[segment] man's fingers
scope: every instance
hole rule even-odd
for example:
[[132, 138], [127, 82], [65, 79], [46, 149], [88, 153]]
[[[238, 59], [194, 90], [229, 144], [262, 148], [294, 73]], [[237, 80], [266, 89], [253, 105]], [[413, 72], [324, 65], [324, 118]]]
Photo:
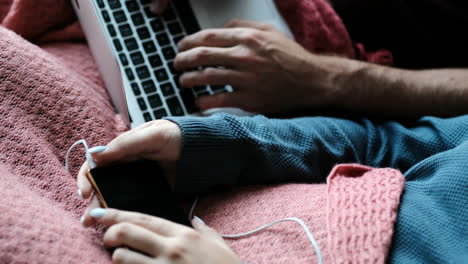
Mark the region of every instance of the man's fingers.
[[223, 28], [221, 29], [209, 29], [203, 30], [193, 34], [186, 37], [178, 43], [178, 48], [180, 52], [182, 52], [193, 48], [202, 46], [209, 47], [231, 47], [239, 44], [240, 40], [239, 36], [240, 30], [238, 29], [227, 29]]
[[108, 229], [104, 235], [104, 245], [108, 247], [116, 247], [127, 246], [139, 251], [147, 254], [153, 257], [157, 256], [164, 251], [167, 238], [165, 238], [142, 227], [133, 224], [128, 222], [119, 223], [112, 226]]
[[234, 52], [234, 48], [203, 47], [195, 47], [195, 48], [179, 53], [176, 57], [174, 64], [175, 68], [180, 71], [188, 69], [194, 69], [205, 66], [222, 66], [231, 68], [235, 68], [239, 66], [240, 60], [236, 57]]
[[245, 95], [244, 97], [241, 92], [235, 92], [229, 93], [225, 92], [227, 93], [222, 93], [209, 96], [204, 96], [200, 97], [197, 101], [198, 106], [202, 109], [207, 109], [223, 107], [235, 107], [244, 109], [248, 111], [248, 104], [246, 101]]
[[275, 28], [271, 25], [266, 23], [260, 22], [251, 21], [234, 19], [232, 20], [231, 20], [224, 26], [227, 28], [252, 28], [260, 30], [270, 30]]
[[154, 232], [167, 237], [172, 237], [177, 235], [181, 232], [190, 228], [174, 223], [165, 219], [159, 218], [144, 214], [132, 212], [123, 211], [114, 209], [106, 209], [98, 208], [97, 210], [91, 211], [89, 215], [97, 221], [97, 222], [106, 226], [110, 226], [121, 223], [125, 222], [140, 226]]
[[223, 68], [217, 68], [209, 67], [199, 71], [185, 72], [180, 78], [180, 83], [182, 87], [191, 87], [207, 85], [230, 85], [236, 87], [243, 86], [251, 81], [251, 74], [242, 72], [235, 70]]
[[151, 11], [157, 14], [160, 14], [166, 9], [168, 4], [168, 0], [153, 0], [152, 4], [151, 5]]
[[152, 263], [152, 259], [150, 258], [149, 257], [126, 248], [118, 248], [113, 252], [112, 257], [112, 262], [114, 263], [129, 264], [148, 264]]

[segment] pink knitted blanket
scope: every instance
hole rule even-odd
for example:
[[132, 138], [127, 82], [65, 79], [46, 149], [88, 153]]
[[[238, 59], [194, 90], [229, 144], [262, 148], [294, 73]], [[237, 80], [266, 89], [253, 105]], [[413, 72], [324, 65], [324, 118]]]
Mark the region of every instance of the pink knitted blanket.
[[[109, 253], [102, 248], [99, 230], [82, 228], [79, 219], [86, 205], [76, 194], [75, 175], [84, 153], [74, 152], [72, 156], [72, 176], [66, 173], [63, 166], [66, 149], [78, 139], [86, 138], [91, 145], [104, 145], [118, 134], [127, 129], [112, 107], [93, 59], [84, 41], [82, 32], [76, 23], [68, 0], [0, 0], [0, 162], [0, 263], [110, 263]], [[401, 191], [404, 184], [402, 175], [396, 171], [387, 169], [372, 169], [355, 165], [344, 165], [336, 168], [329, 177], [327, 184], [317, 185], [294, 184], [266, 187], [248, 187], [227, 193], [204, 197], [196, 213], [222, 233], [235, 233], [245, 231], [279, 218], [294, 216], [301, 218], [311, 229], [321, 248], [327, 263], [331, 261], [338, 263], [351, 261], [362, 262], [368, 260], [380, 262], [384, 260], [391, 239]], [[316, 260], [315, 253], [300, 228], [292, 224], [282, 224], [255, 236], [228, 242], [244, 260], [253, 263], [310, 263]], [[334, 13], [320, 13], [319, 18], [333, 17], [324, 32], [331, 35], [334, 29], [333, 23], [341, 23]], [[343, 47], [335, 52], [352, 57], [357, 55], [341, 53], [350, 50], [346, 45], [352, 45], [345, 33], [342, 38], [347, 44], [330, 47]], [[319, 0], [315, 6], [330, 7]], [[289, 6], [283, 1], [282, 8], [286, 10]], [[295, 4], [307, 1], [289, 1]], [[336, 31], [336, 37], [344, 31]], [[344, 29], [342, 24], [334, 26]]]

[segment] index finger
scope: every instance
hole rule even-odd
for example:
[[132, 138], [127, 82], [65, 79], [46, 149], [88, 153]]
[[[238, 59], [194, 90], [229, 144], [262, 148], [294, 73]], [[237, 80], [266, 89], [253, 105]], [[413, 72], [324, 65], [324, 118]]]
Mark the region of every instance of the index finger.
[[140, 213], [124, 211], [121, 210], [97, 208], [90, 212], [90, 216], [94, 218], [96, 222], [104, 225], [108, 227], [116, 224], [125, 222], [133, 224], [147, 229], [163, 236], [170, 237], [176, 236], [185, 231], [190, 230], [190, 228], [180, 224], [175, 223], [165, 219]]
[[203, 30], [193, 34], [186, 37], [178, 43], [178, 47], [179, 51], [185, 51], [193, 48], [202, 46], [209, 47], [231, 47], [237, 45], [242, 41], [240, 37], [242, 29], [236, 28], [221, 28], [219, 29], [209, 29]]

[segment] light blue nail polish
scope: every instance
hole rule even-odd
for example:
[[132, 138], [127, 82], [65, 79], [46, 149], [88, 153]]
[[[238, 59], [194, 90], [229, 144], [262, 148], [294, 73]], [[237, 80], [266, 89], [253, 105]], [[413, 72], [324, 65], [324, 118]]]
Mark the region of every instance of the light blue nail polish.
[[81, 216], [80, 221], [82, 224], [84, 222], [85, 216], [83, 216], [85, 215]]
[[94, 147], [88, 150], [89, 153], [94, 154], [104, 152], [106, 150], [106, 146], [98, 146]]
[[201, 223], [205, 225], [205, 222], [203, 220], [196, 216], [194, 216], [195, 219]]
[[84, 199], [82, 193], [81, 189], [78, 189], [77, 193], [80, 198], [83, 199]]
[[106, 212], [106, 209], [100, 208], [96, 208], [92, 210], [91, 209], [90, 215], [95, 218], [100, 218], [104, 216]]

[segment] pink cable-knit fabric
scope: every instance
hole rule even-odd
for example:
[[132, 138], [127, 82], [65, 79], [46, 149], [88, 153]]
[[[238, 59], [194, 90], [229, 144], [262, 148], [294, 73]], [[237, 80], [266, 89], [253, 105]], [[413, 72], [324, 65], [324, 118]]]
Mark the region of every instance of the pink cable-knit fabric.
[[[81, 228], [79, 219], [87, 203], [76, 195], [75, 175], [79, 166], [83, 161], [83, 151], [74, 151], [72, 155], [72, 176], [66, 173], [63, 166], [66, 150], [76, 140], [84, 138], [92, 145], [104, 145], [126, 128], [111, 105], [99, 73], [78, 25], [74, 20], [68, 0], [44, 0], [39, 2], [26, 0], [0, 0], [0, 92], [0, 187], [2, 191], [0, 198], [0, 263], [110, 263], [110, 254], [101, 247], [102, 230]], [[391, 169], [380, 174], [381, 170], [344, 165], [330, 176], [328, 185], [291, 184], [265, 187], [252, 186], [221, 194], [204, 197], [196, 213], [222, 233], [242, 232], [283, 217], [297, 216], [310, 227], [324, 254], [325, 263], [346, 261], [343, 257], [349, 252], [353, 259], [365, 250], [372, 259], [384, 260], [391, 239], [392, 229], [402, 185], [402, 175]], [[228, 240], [229, 245], [246, 261], [252, 263], [315, 263], [315, 253], [300, 227], [293, 223], [284, 223], [257, 235], [242, 239]], [[347, 189], [348, 184], [375, 189], [380, 200], [376, 200], [372, 208], [359, 188]], [[348, 221], [336, 214], [343, 205], [339, 197], [356, 206], [355, 210], [344, 207]], [[336, 41], [337, 53], [348, 50]], [[335, 227], [350, 224], [346, 231]], [[363, 243], [348, 244], [349, 238]], [[380, 225], [368, 225], [368, 218]], [[375, 181], [358, 183], [370, 177]], [[379, 217], [365, 218], [374, 214]], [[359, 222], [367, 225], [358, 227]], [[363, 214], [368, 208], [370, 214]], [[368, 245], [371, 236], [373, 244]], [[294, 5], [296, 1], [287, 1]]]

